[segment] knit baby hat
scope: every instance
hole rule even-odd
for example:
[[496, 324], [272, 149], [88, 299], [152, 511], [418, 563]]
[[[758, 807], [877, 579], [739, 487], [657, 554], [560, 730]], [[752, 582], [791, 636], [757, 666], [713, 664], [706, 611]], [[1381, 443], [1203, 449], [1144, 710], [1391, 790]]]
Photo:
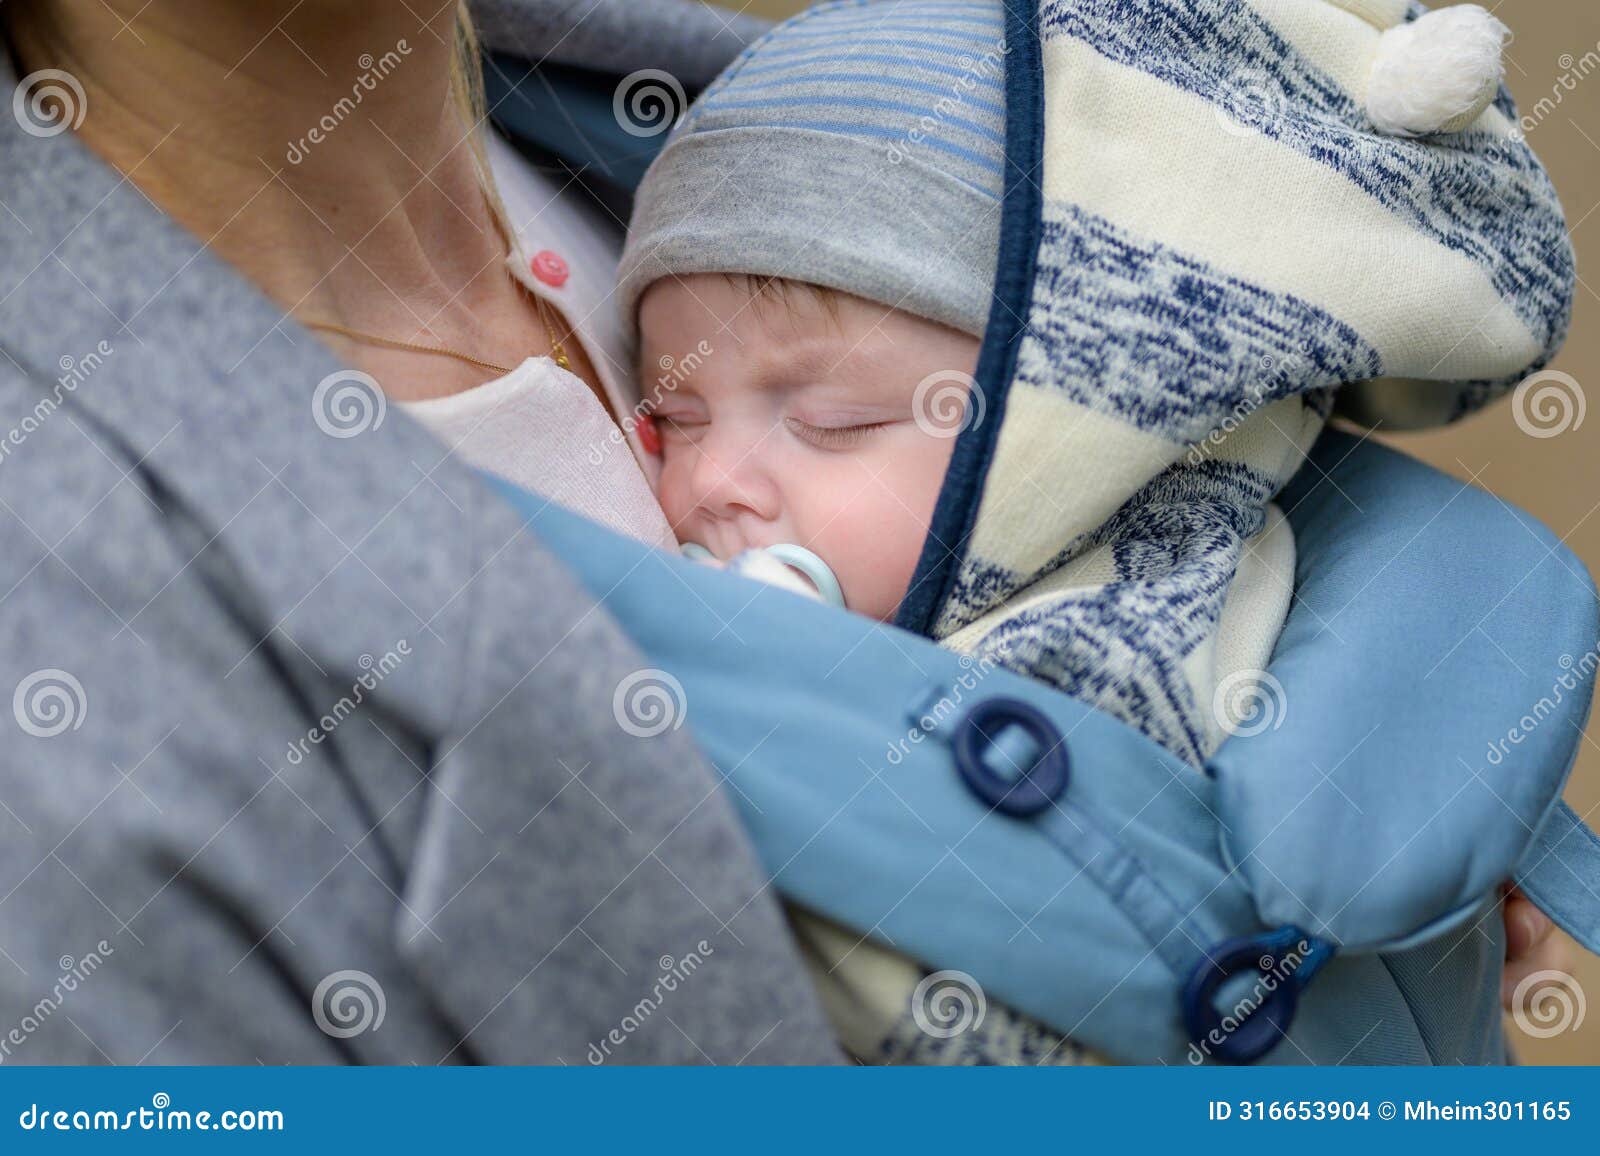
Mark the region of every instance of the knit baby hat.
[[652, 165], [640, 186], [619, 273], [619, 302], [625, 326], [633, 330], [640, 297], [650, 284], [664, 277], [700, 272], [737, 273], [788, 278], [847, 292], [981, 336], [988, 316], [996, 265], [1004, 165], [1004, 81], [1006, 49], [1002, 6], [969, 0], [845, 0], [821, 5], [780, 25], [748, 48], [696, 102]]
[[[1011, 1], [1010, 158], [1029, 178], [1009, 184], [1001, 270], [1032, 272], [1017, 292], [998, 279], [987, 348], [973, 387], [976, 420], [960, 439], [898, 624], [1051, 683], [1120, 718], [1198, 766], [1240, 722], [1238, 695], [1271, 663], [1299, 567], [1290, 524], [1271, 502], [1304, 460], [1330, 409], [1386, 430], [1445, 424], [1508, 393], [1552, 358], [1567, 330], [1574, 285], [1573, 253], [1559, 202], [1500, 81], [1503, 27], [1483, 8], [1462, 4], [1431, 11], [1409, 0], [1063, 0], [1018, 6]], [[1016, 240], [1009, 226], [1036, 206], [1037, 230]], [[1512, 401], [1524, 422], [1526, 390]]]

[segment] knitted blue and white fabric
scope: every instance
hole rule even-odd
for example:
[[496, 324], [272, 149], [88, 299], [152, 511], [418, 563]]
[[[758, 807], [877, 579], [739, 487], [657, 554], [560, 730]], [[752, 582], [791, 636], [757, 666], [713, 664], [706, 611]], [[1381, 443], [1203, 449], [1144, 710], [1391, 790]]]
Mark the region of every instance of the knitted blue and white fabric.
[[1518, 137], [1507, 93], [1456, 135], [1411, 141], [1374, 132], [1363, 96], [1384, 30], [1422, 11], [1396, 0], [1121, 0], [1043, 4], [1039, 16], [1045, 114], [1040, 173], [1043, 221], [1032, 302], [976, 516], [933, 630], [951, 644], [1031, 671], [1122, 717], [1198, 764], [1249, 709], [1249, 674], [1264, 669], [1291, 593], [1293, 542], [1270, 500], [1301, 463], [1334, 398], [1369, 423], [1411, 427], [1449, 421], [1497, 396], [1550, 357], [1565, 336], [1575, 271], [1560, 207], [1542, 167]]
[[[888, 0], [821, 5], [756, 42], [701, 99], [646, 176], [623, 264], [622, 299], [630, 324], [639, 293], [656, 278], [690, 272], [746, 272], [813, 281], [986, 335], [974, 398], [900, 622], [960, 650], [1045, 680], [1129, 723], [1197, 766], [1260, 705], [1255, 693], [1293, 596], [1294, 541], [1273, 501], [1335, 410], [1388, 429], [1446, 423], [1497, 398], [1555, 354], [1568, 325], [1575, 266], [1560, 206], [1544, 170], [1521, 138], [1497, 69], [1500, 29], [1484, 12], [1427, 11], [1401, 0]], [[872, 1023], [846, 1040], [858, 1053], [927, 1059], [1073, 1057], [1074, 1050], [1000, 1014], [987, 1032], [943, 1046], [906, 1017], [920, 969], [872, 945], [811, 930], [840, 1022]], [[1496, 69], [1480, 90], [1440, 74], [1438, 57], [1480, 47], [1487, 34]]]

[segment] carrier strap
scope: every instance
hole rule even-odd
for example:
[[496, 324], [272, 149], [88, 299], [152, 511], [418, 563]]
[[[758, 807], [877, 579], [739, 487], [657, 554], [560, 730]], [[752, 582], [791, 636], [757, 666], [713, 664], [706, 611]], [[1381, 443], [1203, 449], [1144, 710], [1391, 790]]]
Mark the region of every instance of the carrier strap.
[[1517, 883], [1530, 899], [1587, 950], [1600, 954], [1600, 839], [1565, 802], [1558, 803], [1538, 831], [1516, 872]]

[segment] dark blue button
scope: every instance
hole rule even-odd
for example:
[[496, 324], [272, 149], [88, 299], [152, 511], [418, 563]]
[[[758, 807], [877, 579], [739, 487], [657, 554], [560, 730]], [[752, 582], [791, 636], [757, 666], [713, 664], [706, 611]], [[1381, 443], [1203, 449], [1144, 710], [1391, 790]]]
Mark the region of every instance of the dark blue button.
[[[1028, 817], [1047, 809], [1068, 785], [1070, 762], [1062, 735], [1045, 714], [1021, 700], [996, 696], [976, 703], [957, 725], [952, 742], [956, 766], [970, 789], [992, 807], [1011, 816]], [[1026, 765], [1017, 764], [1004, 756], [1015, 747], [1005, 734], [1016, 727], [1029, 739]]]
[[[1333, 953], [1333, 945], [1311, 937], [1297, 927], [1286, 926], [1271, 932], [1227, 940], [1213, 948], [1192, 970], [1181, 995], [1183, 1013], [1190, 1040], [1203, 1056], [1232, 1064], [1252, 1063], [1272, 1050], [1288, 1033], [1297, 1010], [1298, 993]], [[1224, 995], [1223, 986], [1244, 975], [1253, 977], [1241, 991], [1236, 986]], [[1220, 995], [1228, 1006], [1226, 1014], [1218, 1005]]]

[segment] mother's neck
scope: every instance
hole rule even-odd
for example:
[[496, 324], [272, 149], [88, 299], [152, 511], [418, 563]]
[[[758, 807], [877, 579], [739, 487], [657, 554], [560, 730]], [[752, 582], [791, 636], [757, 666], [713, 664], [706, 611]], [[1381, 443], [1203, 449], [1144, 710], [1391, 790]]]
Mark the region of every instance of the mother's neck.
[[288, 312], [398, 334], [448, 330], [454, 317], [470, 328], [474, 298], [505, 281], [497, 266], [504, 249], [478, 180], [465, 123], [451, 95], [455, 5], [447, 4], [434, 15], [419, 15], [403, 3], [354, 3], [343, 0], [30, 0], [2, 9], [22, 71], [63, 68], [82, 84], [87, 102], [79, 136], [169, 214], [266, 290]]

